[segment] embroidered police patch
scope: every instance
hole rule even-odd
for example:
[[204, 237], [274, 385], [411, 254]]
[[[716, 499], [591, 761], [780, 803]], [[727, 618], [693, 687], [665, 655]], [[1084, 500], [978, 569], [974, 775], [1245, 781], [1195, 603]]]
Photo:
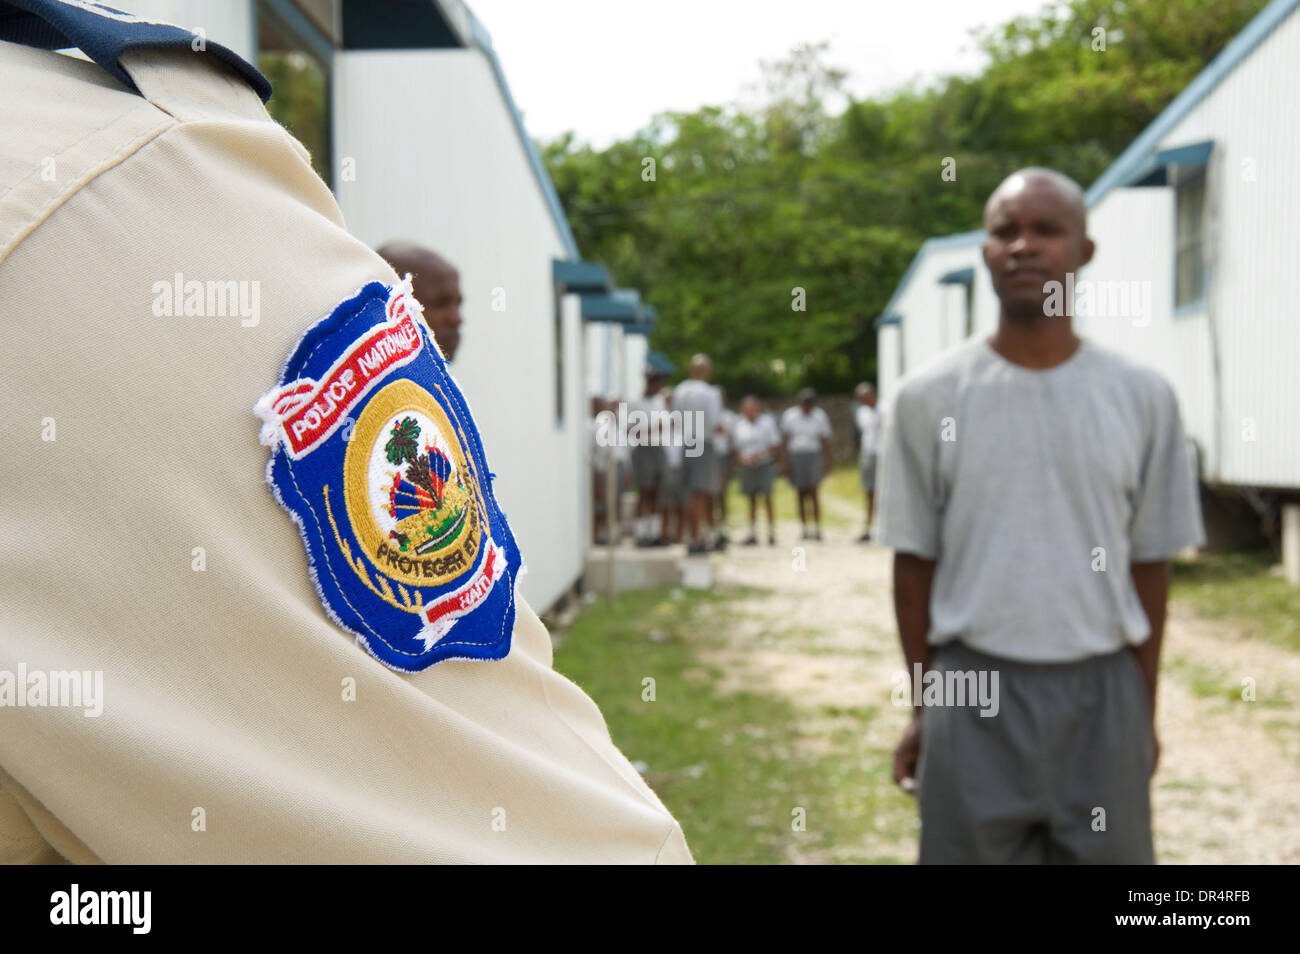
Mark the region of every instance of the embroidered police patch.
[[260, 440], [273, 448], [266, 475], [277, 499], [299, 526], [318, 591], [329, 615], [379, 660], [397, 671], [416, 672], [449, 658], [500, 659], [508, 653], [515, 613], [514, 590], [521, 558], [512, 533], [494, 498], [481, 442], [466, 403], [425, 327], [408, 278], [396, 288], [372, 282], [306, 331], [284, 366], [278, 385], [259, 400], [253, 411], [264, 421]]

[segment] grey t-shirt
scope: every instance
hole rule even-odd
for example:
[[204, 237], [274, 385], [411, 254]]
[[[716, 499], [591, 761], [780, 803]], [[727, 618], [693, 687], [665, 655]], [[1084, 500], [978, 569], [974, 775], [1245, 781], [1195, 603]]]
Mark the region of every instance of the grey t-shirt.
[[881, 544], [937, 562], [932, 590], [930, 644], [939, 645], [958, 638], [974, 649], [1005, 658], [1034, 662], [1071, 661], [1142, 643], [1151, 631], [1130, 576], [1130, 562], [1160, 561], [1204, 540], [1197, 491], [1173, 390], [1159, 374], [1086, 339], [1068, 361], [1047, 370], [1031, 370], [1003, 359], [982, 336], [920, 368], [901, 384], [886, 424], [877, 536]]

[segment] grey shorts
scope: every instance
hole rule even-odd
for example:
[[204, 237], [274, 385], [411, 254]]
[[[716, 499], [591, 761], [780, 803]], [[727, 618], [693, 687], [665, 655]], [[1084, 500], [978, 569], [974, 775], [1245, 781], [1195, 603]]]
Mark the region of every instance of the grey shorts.
[[775, 461], [770, 460], [751, 466], [741, 466], [741, 491], [744, 496], [767, 495], [771, 494], [775, 471]]
[[667, 464], [663, 448], [656, 446], [633, 446], [631, 450], [631, 461], [636, 484], [639, 489], [648, 490], [658, 487], [666, 470]]
[[876, 476], [877, 455], [871, 454], [869, 455], [861, 456], [859, 461], [861, 485], [864, 492], [870, 493], [874, 492]]
[[734, 475], [735, 469], [735, 458], [729, 451], [727, 454], [717, 454], [718, 482], [718, 494], [725, 493], [728, 485]]
[[685, 494], [702, 493], [712, 495], [717, 494], [719, 485], [718, 479], [717, 456], [710, 441], [705, 440], [700, 447], [701, 453], [694, 457], [687, 455], [683, 456], [682, 475]]
[[665, 465], [659, 489], [658, 502], [659, 506], [667, 508], [680, 507], [684, 502], [683, 482], [682, 475], [684, 469], [680, 466], [675, 467]]
[[936, 706], [923, 709], [917, 784], [921, 821], [920, 862], [945, 864], [1064, 863], [1154, 864], [1149, 795], [1154, 756], [1150, 733], [1150, 710], [1140, 666], [1130, 649], [1065, 664], [1031, 664], [1001, 660], [953, 643], [935, 649], [932, 668], [944, 672], [997, 672], [997, 715], [982, 717], [978, 706]]
[[791, 453], [790, 458], [790, 481], [798, 490], [813, 490], [824, 479], [824, 457], [821, 451]]

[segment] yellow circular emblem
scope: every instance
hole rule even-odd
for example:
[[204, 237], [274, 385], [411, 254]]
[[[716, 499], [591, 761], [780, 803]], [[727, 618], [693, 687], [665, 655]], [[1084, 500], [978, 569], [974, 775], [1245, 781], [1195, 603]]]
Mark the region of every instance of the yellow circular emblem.
[[366, 558], [386, 577], [411, 587], [431, 587], [449, 584], [471, 570], [487, 529], [480, 491], [464, 452], [464, 441], [439, 401], [411, 380], [399, 379], [383, 387], [367, 402], [358, 419], [344, 457], [344, 497], [348, 520]]

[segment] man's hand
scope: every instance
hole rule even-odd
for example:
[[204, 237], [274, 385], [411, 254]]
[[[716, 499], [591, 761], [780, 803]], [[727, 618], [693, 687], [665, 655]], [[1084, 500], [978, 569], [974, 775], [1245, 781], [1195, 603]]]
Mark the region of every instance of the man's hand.
[[920, 710], [914, 710], [914, 715], [895, 750], [893, 757], [893, 781], [911, 794], [915, 794], [915, 786], [910, 789], [904, 784], [904, 778], [915, 781], [921, 746], [921, 720]]

